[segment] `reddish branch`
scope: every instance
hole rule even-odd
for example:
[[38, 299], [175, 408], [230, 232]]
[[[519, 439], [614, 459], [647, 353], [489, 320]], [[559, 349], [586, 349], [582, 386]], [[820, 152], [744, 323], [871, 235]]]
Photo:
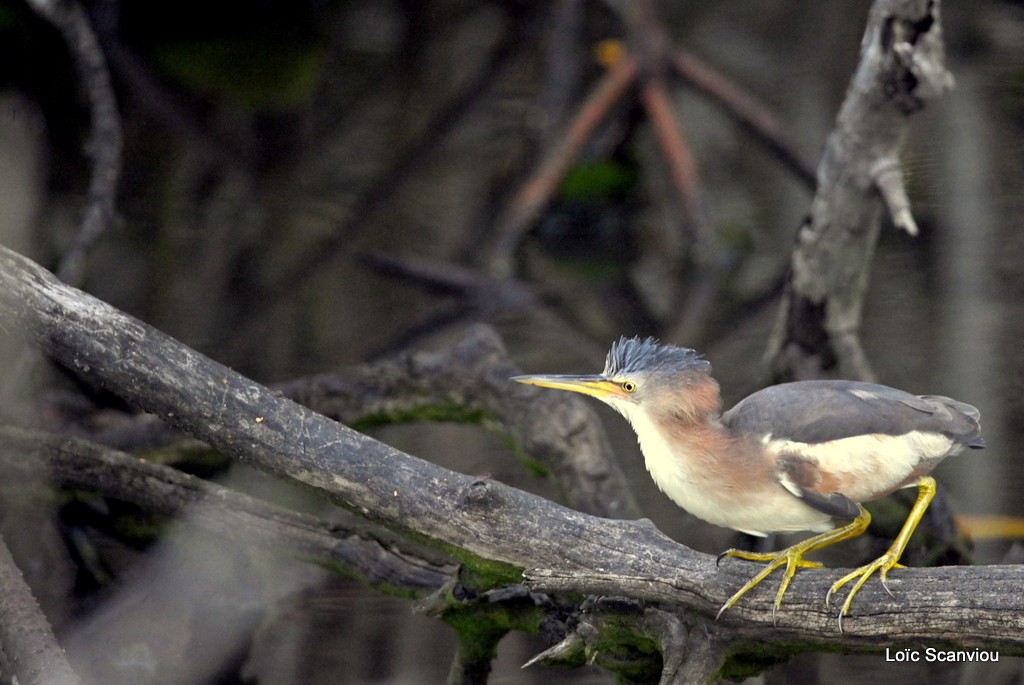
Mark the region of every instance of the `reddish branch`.
[[514, 272], [513, 256], [521, 241], [550, 202], [570, 167], [578, 157], [586, 142], [612, 106], [622, 97], [637, 76], [637, 66], [633, 58], [625, 57], [614, 64], [583, 103], [558, 140], [541, 158], [535, 168], [510, 201], [496, 223], [496, 238], [488, 260], [491, 273], [500, 279], [510, 277]]

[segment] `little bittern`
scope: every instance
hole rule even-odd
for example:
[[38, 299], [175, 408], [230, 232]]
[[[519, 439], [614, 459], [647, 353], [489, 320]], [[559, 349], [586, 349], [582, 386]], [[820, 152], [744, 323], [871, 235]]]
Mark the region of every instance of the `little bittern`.
[[[603, 373], [592, 375], [539, 375], [514, 377], [517, 382], [587, 394], [602, 400], [623, 415], [635, 429], [647, 468], [659, 488], [678, 505], [705, 521], [757, 536], [806, 530], [820, 533], [777, 553], [757, 553], [731, 549], [720, 555], [768, 563], [721, 607], [718, 616], [777, 569], [786, 566], [773, 608], [777, 611], [796, 569], [822, 565], [804, 558], [805, 554], [864, 533], [871, 517], [861, 504], [907, 487], [918, 487], [918, 497], [896, 539], [884, 555], [840, 578], [830, 589], [825, 604], [842, 586], [853, 583], [839, 614], [840, 627], [855, 595], [876, 571], [888, 593], [887, 573], [895, 567], [935, 493], [935, 480], [927, 475], [944, 458], [968, 448], [983, 448], [977, 408], [942, 396], [919, 396], [878, 384], [837, 380], [805, 381], [770, 386], [751, 395], [721, 415], [719, 385], [711, 376], [711, 365], [691, 349], [659, 344], [654, 339], [622, 338], [610, 348]], [[832, 518], [851, 520], [836, 529]]]

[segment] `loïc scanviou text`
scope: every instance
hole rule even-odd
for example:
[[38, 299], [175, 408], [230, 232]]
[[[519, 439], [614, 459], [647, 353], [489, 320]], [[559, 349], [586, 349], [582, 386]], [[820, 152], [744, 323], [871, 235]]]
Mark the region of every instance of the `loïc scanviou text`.
[[908, 648], [902, 648], [898, 649], [886, 648], [885, 653], [885, 661], [890, 662], [935, 662], [958, 663], [981, 662], [999, 662], [999, 655], [998, 651], [977, 649], [963, 650], [941, 649], [933, 647], [927, 647], [922, 649]]

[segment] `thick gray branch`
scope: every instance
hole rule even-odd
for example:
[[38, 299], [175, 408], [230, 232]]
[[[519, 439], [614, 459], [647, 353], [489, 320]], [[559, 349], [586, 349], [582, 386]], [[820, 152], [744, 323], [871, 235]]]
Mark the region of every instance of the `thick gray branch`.
[[[523, 372], [511, 361], [494, 329], [482, 324], [471, 328], [460, 343], [440, 352], [413, 352], [361, 366], [275, 384], [271, 389], [323, 415], [351, 426], [422, 419], [477, 422], [506, 435], [525, 458], [551, 473], [569, 506], [586, 513], [612, 518], [637, 518], [641, 514], [609, 444], [598, 416], [584, 400], [569, 394], [512, 392], [509, 377]], [[99, 443], [133, 451], [148, 444], [161, 444], [175, 439], [179, 434], [151, 416], [143, 415], [127, 425], [118, 425], [90, 436]]]
[[598, 418], [586, 404], [569, 395], [521, 393], [507, 379], [522, 372], [509, 359], [497, 334], [489, 326], [475, 326], [459, 344], [441, 353], [413, 353], [344, 371], [297, 380], [275, 386], [275, 390], [328, 416], [350, 425], [379, 419], [390, 422], [418, 416], [481, 421], [506, 434], [530, 458], [551, 471], [570, 506], [586, 513], [613, 518], [638, 518], [639, 511], [607, 440]]
[[[486, 571], [494, 582], [519, 580], [519, 569], [558, 569], [531, 572], [527, 579], [535, 590], [630, 597], [659, 604], [688, 622], [701, 621], [716, 639], [781, 644], [880, 647], [898, 641], [944, 641], [1024, 653], [1024, 576], [1017, 567], [948, 568], [895, 571], [890, 582], [897, 599], [890, 599], [877, 583], [869, 583], [860, 594], [840, 636], [834, 615], [822, 603], [829, 584], [840, 576], [837, 570], [804, 570], [797, 576], [774, 628], [771, 607], [774, 586], [754, 592], [716, 623], [710, 621], [720, 604], [758, 568], [752, 563], [727, 560], [717, 569], [711, 556], [696, 553], [662, 535], [648, 523], [603, 519], [584, 514], [497, 482], [457, 474], [388, 447], [274, 393], [92, 297], [60, 283], [38, 265], [0, 247], [0, 315], [11, 329], [23, 330], [51, 355], [78, 372], [241, 460], [320, 489], [349, 508], [393, 528], [433, 542], [467, 563]], [[510, 386], [509, 391], [531, 396], [531, 388]]]
[[817, 171], [817, 190], [808, 216], [799, 231], [792, 259], [792, 272], [767, 356], [774, 378], [782, 380], [821, 376], [831, 372], [843, 377], [869, 379], [874, 377], [858, 336], [871, 261], [884, 216], [911, 235], [917, 232], [900, 171], [899, 154], [909, 126], [909, 117], [952, 85], [952, 76], [946, 71], [938, 0], [875, 0], [863, 40], [859, 66], [852, 79]]

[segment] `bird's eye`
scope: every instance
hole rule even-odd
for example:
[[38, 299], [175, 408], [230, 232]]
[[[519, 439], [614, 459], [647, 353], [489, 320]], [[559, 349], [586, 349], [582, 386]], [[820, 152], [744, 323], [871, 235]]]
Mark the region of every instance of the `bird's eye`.
[[631, 381], [625, 381], [621, 383], [621, 388], [627, 393], [634, 393], [637, 387], [635, 383]]

